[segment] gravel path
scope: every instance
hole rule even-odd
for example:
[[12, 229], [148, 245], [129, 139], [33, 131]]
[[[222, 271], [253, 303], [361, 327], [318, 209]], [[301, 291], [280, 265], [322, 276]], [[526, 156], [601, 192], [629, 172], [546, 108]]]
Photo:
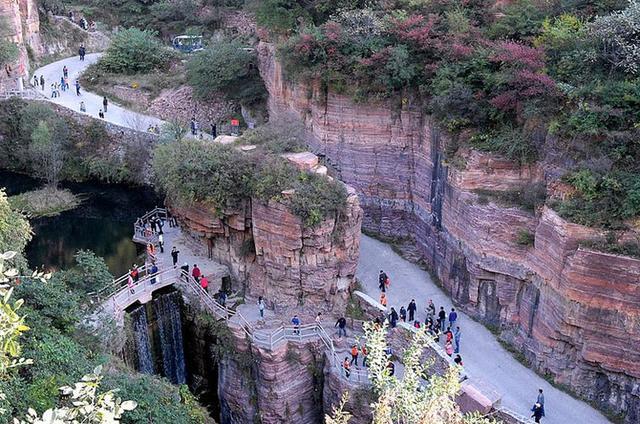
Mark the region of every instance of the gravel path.
[[[525, 416], [530, 416], [529, 410], [535, 401], [540, 387], [544, 390], [546, 416], [541, 422], [545, 424], [596, 424], [609, 422], [602, 414], [584, 402], [575, 399], [566, 393], [551, 386], [548, 382], [520, 363], [498, 343], [494, 335], [482, 325], [458, 311], [458, 323], [462, 332], [460, 353], [467, 371], [473, 379], [481, 381], [483, 385], [501, 395], [503, 405]], [[378, 274], [381, 269], [387, 273], [391, 281], [391, 286], [387, 293], [389, 307], [394, 306], [398, 312], [402, 304], [406, 306], [414, 297], [418, 307], [417, 318], [424, 323], [428, 299], [432, 299], [437, 309], [444, 305], [446, 312], [450, 311], [452, 304], [451, 300], [431, 279], [428, 273], [395, 253], [389, 245], [362, 234], [360, 257], [357, 276], [363, 283], [365, 292], [377, 300], [380, 294], [378, 290]]]

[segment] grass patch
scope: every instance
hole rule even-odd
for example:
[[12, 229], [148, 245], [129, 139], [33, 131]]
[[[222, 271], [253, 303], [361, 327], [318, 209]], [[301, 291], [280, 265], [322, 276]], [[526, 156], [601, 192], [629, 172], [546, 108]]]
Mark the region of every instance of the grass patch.
[[591, 250], [636, 258], [640, 258], [640, 240], [631, 240], [622, 242], [618, 242], [616, 232], [608, 232], [604, 238], [588, 240], [585, 240], [579, 243], [580, 246]]
[[17, 195], [9, 197], [9, 201], [12, 208], [22, 212], [31, 218], [48, 217], [55, 216], [65, 211], [73, 209], [81, 204], [82, 199], [68, 190], [61, 190], [49, 188], [43, 188], [36, 190], [27, 192]]
[[532, 233], [527, 229], [520, 229], [517, 234], [516, 239], [517, 244], [523, 246], [530, 247], [534, 245], [535, 239], [535, 235]]
[[501, 191], [481, 189], [474, 190], [473, 192], [478, 195], [478, 204], [486, 204], [491, 200], [502, 206], [511, 207], [518, 207], [526, 211], [534, 213], [536, 209], [544, 204], [546, 199], [546, 189], [544, 184], [538, 183], [533, 184], [527, 184], [512, 190]]

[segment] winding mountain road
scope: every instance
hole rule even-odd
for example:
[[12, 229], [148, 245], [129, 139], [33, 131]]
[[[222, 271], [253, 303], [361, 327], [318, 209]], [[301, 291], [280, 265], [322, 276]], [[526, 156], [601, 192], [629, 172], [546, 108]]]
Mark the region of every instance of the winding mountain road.
[[[603, 424], [609, 422], [600, 412], [583, 402], [554, 387], [530, 369], [523, 365], [504, 349], [489, 330], [459, 311], [457, 323], [462, 331], [460, 353], [466, 370], [472, 379], [480, 381], [485, 388], [497, 392], [501, 397], [501, 403], [508, 408], [527, 417], [531, 415], [530, 409], [536, 400], [539, 388], [543, 389], [545, 396], [545, 407], [546, 417], [542, 419], [542, 424]], [[427, 272], [395, 253], [389, 245], [362, 234], [360, 255], [357, 276], [362, 283], [367, 294], [377, 300], [380, 294], [378, 287], [378, 274], [381, 269], [387, 273], [392, 283], [387, 293], [389, 308], [393, 306], [398, 311], [402, 305], [407, 306], [412, 299], [416, 300], [418, 310], [415, 318], [424, 323], [428, 299], [432, 299], [437, 309], [443, 306], [448, 313], [452, 306], [451, 299], [432, 280]]]
[[[44, 91], [39, 86], [37, 90], [45, 94], [48, 101], [80, 112], [80, 101], [84, 102], [86, 107], [86, 114], [98, 118], [99, 110], [103, 108], [102, 96], [86, 91], [81, 87], [81, 95], [77, 96], [74, 84], [84, 70], [90, 65], [99, 60], [101, 53], [86, 54], [84, 61], [80, 61], [79, 56], [70, 57], [47, 65], [35, 70], [31, 77], [33, 81], [33, 74], [39, 78], [43, 75], [45, 79]], [[144, 132], [151, 125], [160, 125], [164, 122], [157, 118], [134, 112], [117, 105], [110, 101], [104, 121]], [[71, 89], [61, 92], [61, 97], [51, 98], [51, 84], [55, 82], [60, 83], [64, 66], [68, 67], [68, 81]]]

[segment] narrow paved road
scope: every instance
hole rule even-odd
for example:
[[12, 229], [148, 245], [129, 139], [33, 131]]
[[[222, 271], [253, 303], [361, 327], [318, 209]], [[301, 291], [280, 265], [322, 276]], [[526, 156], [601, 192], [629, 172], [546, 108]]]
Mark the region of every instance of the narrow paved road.
[[[503, 405], [525, 416], [530, 416], [529, 410], [535, 401], [540, 387], [544, 390], [546, 418], [541, 421], [545, 424], [597, 424], [609, 422], [603, 415], [590, 406], [551, 386], [548, 382], [520, 363], [498, 343], [495, 337], [483, 326], [459, 311], [458, 324], [462, 331], [460, 352], [466, 369], [472, 378], [481, 381], [501, 395]], [[432, 299], [438, 311], [441, 305], [449, 312], [453, 304], [450, 299], [431, 279], [428, 273], [395, 253], [389, 245], [362, 234], [360, 257], [357, 276], [363, 283], [365, 291], [376, 300], [379, 298], [378, 279], [379, 270], [383, 270], [390, 276], [391, 286], [387, 293], [389, 307], [394, 306], [398, 312], [401, 305], [407, 305], [414, 297], [418, 307], [417, 319], [424, 323], [428, 299]]]
[[[44, 90], [37, 89], [46, 95], [49, 101], [80, 112], [80, 102], [84, 101], [86, 108], [86, 113], [98, 119], [98, 111], [103, 108], [102, 97], [86, 91], [81, 86], [81, 95], [77, 96], [74, 84], [84, 70], [91, 64], [97, 62], [100, 57], [101, 53], [87, 54], [84, 61], [79, 61], [79, 56], [75, 56], [52, 63], [36, 70], [31, 77], [44, 75], [45, 81]], [[125, 109], [110, 102], [104, 120], [118, 125], [145, 132], [150, 125], [161, 125], [162, 121], [154, 117], [144, 115]], [[59, 82], [63, 74], [63, 68], [66, 64], [68, 69], [70, 90], [61, 93], [61, 97], [51, 98], [51, 83]]]

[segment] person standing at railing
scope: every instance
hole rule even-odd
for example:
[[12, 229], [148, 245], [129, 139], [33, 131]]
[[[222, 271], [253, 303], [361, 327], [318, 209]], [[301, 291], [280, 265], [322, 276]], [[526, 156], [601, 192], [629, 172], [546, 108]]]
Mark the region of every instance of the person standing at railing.
[[347, 379], [350, 377], [350, 365], [348, 357], [345, 357], [345, 358], [342, 365]]
[[151, 277], [150, 282], [152, 285], [156, 283], [156, 275], [158, 272], [158, 268], [155, 262], [153, 262], [151, 267], [150, 270]]
[[300, 333], [299, 326], [300, 328], [301, 321], [297, 315], [294, 315], [291, 321], [294, 327], [293, 333], [299, 335]]
[[132, 271], [130, 269], [127, 278], [127, 285], [132, 295], [133, 294], [135, 293], [134, 286], [134, 281], [132, 275], [131, 276]]
[[321, 325], [322, 321], [322, 313], [320, 312], [318, 312], [315, 318], [315, 322], [317, 325]]
[[185, 262], [181, 268], [181, 274], [185, 281], [188, 281], [189, 277], [189, 267], [188, 263]]
[[263, 319], [264, 319], [265, 302], [262, 296], [259, 296], [259, 298], [257, 302], [260, 314], [260, 318]]
[[341, 338], [344, 334], [344, 337], [347, 337], [346, 328], [347, 321], [346, 320], [343, 316], [339, 318], [334, 326], [338, 328], [338, 337]]
[[133, 264], [132, 269], [129, 273], [135, 285], [139, 280], [139, 270], [136, 264]]

